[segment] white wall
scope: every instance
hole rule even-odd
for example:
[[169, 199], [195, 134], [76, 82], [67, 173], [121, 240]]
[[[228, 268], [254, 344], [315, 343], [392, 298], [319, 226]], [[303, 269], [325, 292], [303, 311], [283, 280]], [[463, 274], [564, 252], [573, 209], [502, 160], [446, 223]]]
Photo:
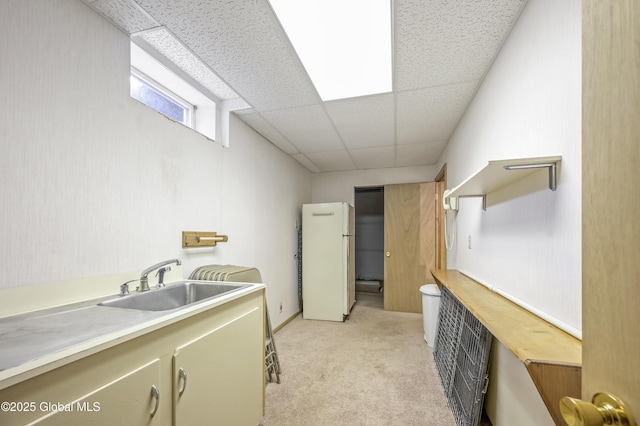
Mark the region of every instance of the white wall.
[[312, 195], [314, 203], [333, 202], [347, 202], [354, 205], [354, 187], [381, 186], [387, 184], [407, 183], [428, 182], [433, 181], [439, 169], [434, 166], [421, 166], [419, 167], [405, 167], [334, 172], [317, 173], [313, 174], [312, 181]]
[[504, 346], [494, 338], [491, 346], [490, 377], [488, 391], [484, 403], [484, 407], [494, 426], [535, 426], [554, 425], [554, 422], [527, 371], [525, 365]]
[[[488, 198], [489, 206], [485, 213], [479, 206], [479, 199], [462, 199], [457, 220], [459, 243], [449, 258], [453, 266], [507, 292], [576, 329], [581, 329], [581, 8], [579, 0], [556, 2], [549, 0], [530, 0], [472, 103], [457, 128], [440, 162], [447, 163], [448, 187], [453, 187], [490, 160], [555, 155], [562, 155], [557, 192], [547, 190], [546, 169]], [[473, 242], [471, 251], [466, 245], [469, 234]]]
[[[293, 257], [297, 244], [295, 226], [303, 203], [311, 201], [311, 173], [247, 127], [238, 119], [232, 116], [230, 148], [224, 148], [189, 129], [167, 119], [129, 97], [129, 38], [78, 0], [0, 2], [0, 88], [3, 95], [0, 118], [0, 175], [2, 179], [0, 218], [0, 289], [9, 288], [140, 270], [163, 259], [182, 258], [186, 276], [197, 266], [213, 263], [231, 263], [258, 267], [266, 284], [272, 321], [275, 327], [297, 311], [297, 273]], [[214, 248], [184, 250], [181, 246], [181, 231], [214, 231], [229, 235], [229, 241]], [[275, 308], [283, 301], [283, 314]]]
[[[529, 0], [519, 19], [451, 139], [439, 165], [447, 162], [448, 188], [454, 187], [490, 160], [555, 155], [562, 155], [557, 192], [547, 190], [546, 172], [542, 171], [488, 197], [489, 206], [486, 212], [481, 211], [480, 199], [462, 199], [457, 220], [457, 244], [448, 257], [448, 267], [459, 269], [477, 279], [494, 286], [550, 316], [577, 332], [581, 329], [581, 1]], [[551, 419], [533, 419], [528, 416], [537, 410], [517, 410], [510, 415], [501, 412], [493, 424], [546, 424]], [[500, 381], [496, 387], [503, 390], [504, 395], [526, 393], [519, 387], [510, 388]], [[499, 369], [509, 369], [508, 364], [501, 361]], [[468, 236], [472, 238], [472, 249], [468, 248]], [[502, 401], [499, 406], [509, 406], [509, 401]]]

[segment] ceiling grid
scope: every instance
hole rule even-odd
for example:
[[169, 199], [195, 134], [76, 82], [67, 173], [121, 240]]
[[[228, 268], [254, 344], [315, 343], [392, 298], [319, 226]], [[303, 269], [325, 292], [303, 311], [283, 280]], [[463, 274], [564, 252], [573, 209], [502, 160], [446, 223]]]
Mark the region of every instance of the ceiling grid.
[[252, 107], [234, 112], [238, 117], [276, 146], [313, 172], [429, 165], [437, 162], [457, 124], [527, 0], [392, 0], [393, 92], [323, 102], [317, 92], [267, 0], [234, 1], [184, 0], [84, 0], [88, 5], [131, 36], [144, 30], [145, 40], [205, 87], [216, 87], [215, 76], [229, 87], [223, 96], [239, 96]]

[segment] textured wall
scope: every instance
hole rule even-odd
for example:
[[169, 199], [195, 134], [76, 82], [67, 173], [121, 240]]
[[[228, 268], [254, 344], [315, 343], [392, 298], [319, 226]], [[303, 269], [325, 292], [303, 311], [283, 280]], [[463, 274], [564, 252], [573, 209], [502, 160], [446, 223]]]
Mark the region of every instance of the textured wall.
[[[482, 212], [479, 199], [462, 199], [457, 220], [458, 243], [449, 257], [450, 265], [506, 292], [577, 330], [581, 328], [581, 20], [579, 1], [563, 2], [536, 0], [529, 2], [457, 129], [440, 163], [447, 163], [448, 187], [453, 187], [491, 160], [556, 155], [562, 156], [556, 192], [547, 189], [547, 174], [543, 170], [488, 197], [489, 208]], [[472, 249], [468, 248], [468, 236], [472, 237]]]
[[[311, 200], [311, 174], [236, 119], [232, 117], [230, 149], [224, 148], [189, 129], [173, 122], [128, 97], [129, 39], [79, 0], [40, 1], [33, 0], [15, 3], [0, 2], [0, 88], [3, 94], [0, 118], [0, 175], [2, 179], [0, 219], [0, 287], [16, 287], [140, 270], [163, 259], [183, 258], [185, 275], [201, 264], [230, 263], [257, 266], [269, 286], [268, 298], [273, 314], [277, 303], [284, 301], [283, 320], [297, 311], [297, 290], [294, 254], [296, 250], [295, 223], [303, 203]], [[229, 235], [229, 242], [212, 249], [182, 250], [181, 230], [215, 231]], [[279, 325], [280, 318], [273, 318], [274, 326]]]
[[[542, 171], [493, 194], [486, 212], [482, 211], [480, 199], [462, 199], [457, 220], [457, 243], [448, 257], [448, 267], [458, 269], [511, 295], [578, 332], [581, 328], [581, 51], [581, 3], [577, 0], [558, 2], [550, 0], [530, 0], [451, 139], [439, 165], [447, 162], [448, 188], [456, 186], [490, 160], [556, 155], [562, 155], [557, 192], [547, 190], [547, 174]], [[499, 345], [500, 357], [493, 362], [487, 410], [494, 424], [542, 425], [552, 423], [550, 416], [542, 409], [533, 384], [513, 355]], [[469, 235], [473, 244], [467, 246]]]
[[419, 167], [407, 167], [361, 170], [342, 172], [330, 172], [313, 174], [312, 181], [313, 202], [316, 203], [342, 201], [354, 204], [354, 187], [381, 186], [386, 184], [409, 183], [416, 183], [433, 181], [438, 169], [434, 166], [421, 166]]

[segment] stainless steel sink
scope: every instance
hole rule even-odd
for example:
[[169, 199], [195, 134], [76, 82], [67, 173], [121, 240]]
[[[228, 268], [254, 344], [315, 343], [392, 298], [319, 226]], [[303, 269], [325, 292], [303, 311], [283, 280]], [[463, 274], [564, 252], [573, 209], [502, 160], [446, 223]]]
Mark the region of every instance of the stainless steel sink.
[[150, 311], [160, 311], [174, 309], [198, 302], [217, 297], [251, 286], [251, 284], [239, 284], [219, 283], [209, 282], [205, 283], [199, 282], [184, 282], [157, 289], [153, 289], [149, 291], [135, 294], [99, 303], [98, 306], [112, 307]]

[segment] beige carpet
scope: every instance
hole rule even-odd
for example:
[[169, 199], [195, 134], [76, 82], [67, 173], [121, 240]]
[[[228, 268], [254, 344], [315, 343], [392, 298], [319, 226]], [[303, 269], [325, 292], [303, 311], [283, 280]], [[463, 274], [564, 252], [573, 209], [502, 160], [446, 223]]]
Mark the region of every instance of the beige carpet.
[[266, 409], [263, 426], [377, 425], [456, 425], [448, 405], [434, 364], [432, 351], [423, 340], [422, 314], [391, 312], [382, 310], [382, 294], [358, 293], [356, 303], [349, 318], [343, 323], [307, 320], [297, 317], [274, 335], [283, 372], [280, 383], [268, 383], [266, 389]]

